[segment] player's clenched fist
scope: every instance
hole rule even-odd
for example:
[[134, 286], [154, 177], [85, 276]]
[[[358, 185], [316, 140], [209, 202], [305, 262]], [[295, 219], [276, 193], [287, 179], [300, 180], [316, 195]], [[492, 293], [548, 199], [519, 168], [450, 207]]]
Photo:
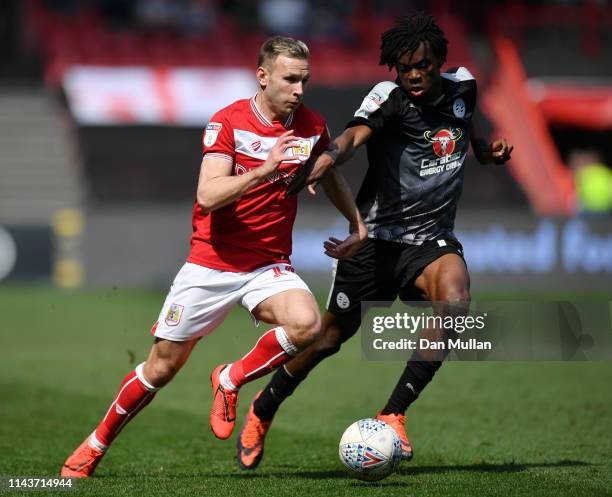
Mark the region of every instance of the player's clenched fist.
[[514, 147], [508, 143], [505, 138], [500, 138], [500, 139], [493, 141], [490, 146], [491, 150], [491, 154], [494, 161], [500, 163], [506, 162], [510, 159], [511, 153]]
[[504, 138], [495, 139], [489, 143], [482, 139], [477, 139], [475, 138], [472, 144], [476, 158], [482, 164], [492, 163], [499, 164], [503, 164], [509, 160], [514, 147]]
[[262, 174], [267, 175], [277, 170], [282, 161], [287, 159], [286, 150], [296, 144], [297, 137], [293, 135], [293, 130], [288, 130], [279, 137], [274, 145], [271, 149], [265, 162], [261, 167]]

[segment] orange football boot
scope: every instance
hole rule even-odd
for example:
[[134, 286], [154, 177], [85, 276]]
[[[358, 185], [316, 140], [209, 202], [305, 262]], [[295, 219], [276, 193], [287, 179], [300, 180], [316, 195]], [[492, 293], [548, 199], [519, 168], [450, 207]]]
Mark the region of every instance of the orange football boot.
[[216, 367], [211, 374], [211, 380], [213, 395], [213, 400], [210, 417], [210, 425], [215, 436], [220, 439], [226, 439], [230, 437], [234, 429], [236, 417], [236, 410], [238, 398], [238, 391], [230, 391], [225, 389], [220, 382], [220, 373], [227, 365], [223, 364]]
[[105, 452], [92, 447], [88, 444], [89, 438], [88, 436], [83, 443], [68, 457], [60, 471], [60, 477], [77, 478], [86, 478], [92, 475], [105, 453]]
[[243, 426], [237, 440], [237, 452], [236, 456], [240, 468], [244, 470], [255, 470], [263, 458], [264, 450], [264, 443], [265, 437], [271, 425], [272, 420], [265, 422], [260, 420], [254, 412], [254, 402], [262, 394], [261, 390], [256, 396], [250, 407]]
[[379, 412], [376, 417], [376, 419], [383, 421], [392, 427], [396, 432], [401, 442], [402, 456], [402, 460], [410, 461], [413, 457], [413, 449], [411, 444], [409, 441], [405, 432], [405, 415], [399, 414], [382, 414]]

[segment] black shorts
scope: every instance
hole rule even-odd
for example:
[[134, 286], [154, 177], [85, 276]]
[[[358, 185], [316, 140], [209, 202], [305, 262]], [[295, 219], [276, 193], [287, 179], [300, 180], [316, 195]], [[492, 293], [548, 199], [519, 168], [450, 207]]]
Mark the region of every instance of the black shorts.
[[403, 301], [416, 301], [423, 300], [421, 293], [413, 283], [427, 265], [444, 255], [451, 253], [459, 255], [463, 260], [463, 247], [455, 237], [446, 237], [426, 242], [421, 245], [411, 245], [369, 238], [354, 257], [337, 262], [326, 309], [336, 316], [360, 315], [362, 301], [377, 302], [393, 302], [398, 296]]

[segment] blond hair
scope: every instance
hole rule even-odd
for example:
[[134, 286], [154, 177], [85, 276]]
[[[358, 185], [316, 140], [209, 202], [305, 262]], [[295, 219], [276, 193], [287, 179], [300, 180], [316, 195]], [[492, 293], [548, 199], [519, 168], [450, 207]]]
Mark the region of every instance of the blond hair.
[[267, 62], [273, 62], [280, 54], [291, 58], [308, 59], [309, 55], [309, 50], [307, 46], [304, 42], [289, 37], [279, 36], [275, 36], [265, 41], [260, 50], [258, 61], [258, 67], [263, 65]]

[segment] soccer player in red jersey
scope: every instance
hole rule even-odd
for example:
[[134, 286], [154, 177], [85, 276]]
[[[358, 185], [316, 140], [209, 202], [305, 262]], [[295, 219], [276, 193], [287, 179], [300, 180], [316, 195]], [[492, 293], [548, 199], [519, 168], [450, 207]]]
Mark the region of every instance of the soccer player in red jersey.
[[[261, 47], [256, 75], [261, 88], [253, 98], [238, 101], [216, 113], [206, 127], [203, 142], [203, 158], [193, 214], [193, 232], [188, 259], [175, 278], [152, 332], [156, 338], [147, 359], [126, 376], [102, 421], [66, 461], [60, 475], [67, 477], [89, 477], [121, 429], [153, 399], [158, 389], [166, 385], [184, 365], [197, 341], [219, 326], [233, 306], [239, 304], [248, 309], [256, 319], [273, 325], [245, 356], [228, 365], [220, 365], [212, 372], [213, 402], [210, 419], [212, 429], [217, 438], [227, 439], [233, 431], [238, 391], [241, 386], [268, 373], [286, 362], [315, 340], [321, 328], [319, 309], [313, 295], [291, 266], [291, 234], [297, 207], [296, 197], [286, 195], [287, 185], [308, 159], [322, 153], [330, 139], [324, 119], [300, 103], [309, 77], [308, 48], [300, 41], [284, 37], [273, 37]], [[347, 183], [336, 173], [324, 182], [326, 193], [351, 224], [351, 233], [344, 241], [333, 238], [324, 243], [325, 254], [335, 258], [351, 257], [368, 235]]]

